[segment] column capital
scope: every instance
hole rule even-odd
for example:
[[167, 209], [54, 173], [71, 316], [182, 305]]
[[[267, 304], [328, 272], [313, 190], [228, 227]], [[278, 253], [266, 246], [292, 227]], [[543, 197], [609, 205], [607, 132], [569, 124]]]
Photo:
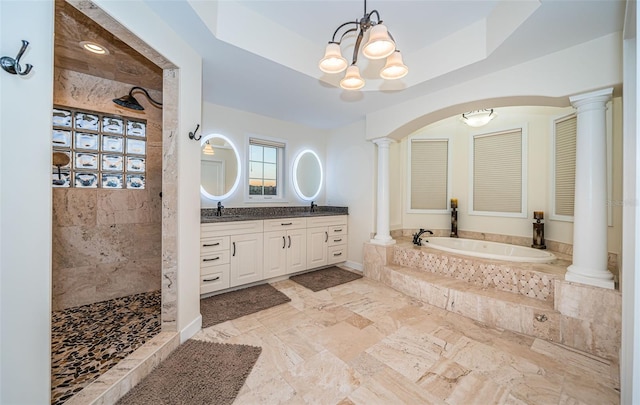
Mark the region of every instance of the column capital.
[[396, 142], [394, 139], [383, 137], [385, 138], [377, 138], [372, 140], [372, 142], [376, 144], [379, 147], [388, 147], [391, 143], [395, 143]]
[[612, 99], [613, 88], [607, 88], [600, 90], [596, 91], [582, 94], [570, 97], [569, 99], [571, 103], [575, 108], [579, 108], [585, 105], [595, 103], [600, 103], [603, 105]]

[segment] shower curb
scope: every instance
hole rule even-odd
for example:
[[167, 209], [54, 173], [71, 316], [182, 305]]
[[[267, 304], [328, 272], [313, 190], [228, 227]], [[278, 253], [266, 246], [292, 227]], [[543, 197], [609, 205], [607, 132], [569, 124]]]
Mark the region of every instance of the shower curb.
[[125, 358], [67, 401], [64, 405], [110, 405], [114, 404], [145, 377], [177, 348], [180, 343], [180, 337], [178, 332], [161, 332]]

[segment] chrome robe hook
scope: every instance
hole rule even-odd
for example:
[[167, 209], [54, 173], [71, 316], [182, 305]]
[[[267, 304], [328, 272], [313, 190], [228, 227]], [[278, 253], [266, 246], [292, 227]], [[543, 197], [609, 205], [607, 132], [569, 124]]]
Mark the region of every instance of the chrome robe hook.
[[0, 66], [7, 72], [12, 74], [16, 74], [22, 76], [29, 74], [29, 73], [33, 67], [31, 64], [27, 64], [23, 72], [22, 68], [19, 63], [21, 58], [26, 50], [29, 44], [29, 42], [25, 40], [22, 40], [22, 46], [18, 54], [15, 59], [7, 56], [0, 58]]

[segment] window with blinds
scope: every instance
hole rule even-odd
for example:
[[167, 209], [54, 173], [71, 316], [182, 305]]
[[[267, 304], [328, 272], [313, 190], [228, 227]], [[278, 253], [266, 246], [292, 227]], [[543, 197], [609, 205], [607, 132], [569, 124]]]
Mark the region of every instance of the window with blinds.
[[517, 129], [495, 133], [473, 136], [473, 211], [519, 214], [523, 213], [523, 129]]
[[447, 210], [448, 177], [448, 151], [449, 143], [447, 139], [413, 139], [410, 143], [410, 209], [415, 210]]
[[564, 216], [574, 216], [574, 211], [576, 148], [577, 120], [575, 114], [555, 121], [554, 152], [554, 211], [555, 215]]
[[250, 199], [269, 199], [282, 197], [282, 163], [285, 145], [284, 143], [254, 138], [249, 138], [249, 144], [248, 195]]

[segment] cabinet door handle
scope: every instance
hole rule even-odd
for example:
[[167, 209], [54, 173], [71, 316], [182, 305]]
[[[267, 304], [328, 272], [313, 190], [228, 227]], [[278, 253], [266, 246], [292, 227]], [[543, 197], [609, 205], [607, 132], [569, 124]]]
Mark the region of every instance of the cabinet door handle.
[[333, 254], [334, 258], [336, 256], [341, 256], [342, 254], [342, 252], [337, 252], [339, 253], [335, 253]]
[[329, 232], [325, 231], [325, 244], [328, 240], [328, 233]]
[[283, 249], [285, 249], [286, 245], [286, 240], [284, 235], [283, 237]]
[[288, 246], [289, 249], [291, 246], [291, 238], [289, 234], [288, 237], [288, 243], [289, 241]]
[[233, 250], [232, 256], [235, 257], [236, 253], [236, 246], [235, 242], [232, 242]]
[[220, 279], [220, 276], [217, 276], [217, 277], [209, 279], [203, 279], [203, 282], [207, 282], [216, 281]]
[[289, 226], [293, 224], [294, 223], [291, 222], [287, 223], [281, 223], [281, 226]]
[[218, 246], [220, 245], [219, 241], [218, 243], [208, 244], [204, 244], [201, 246], [206, 247]]
[[340, 229], [335, 229], [334, 232], [342, 232], [342, 231], [341, 227]]
[[220, 259], [219, 255], [218, 257], [212, 258], [207, 258], [203, 259], [203, 262], [213, 261], [218, 260]]
[[340, 239], [335, 239], [332, 241], [337, 242], [341, 242], [342, 241], [341, 237]]

